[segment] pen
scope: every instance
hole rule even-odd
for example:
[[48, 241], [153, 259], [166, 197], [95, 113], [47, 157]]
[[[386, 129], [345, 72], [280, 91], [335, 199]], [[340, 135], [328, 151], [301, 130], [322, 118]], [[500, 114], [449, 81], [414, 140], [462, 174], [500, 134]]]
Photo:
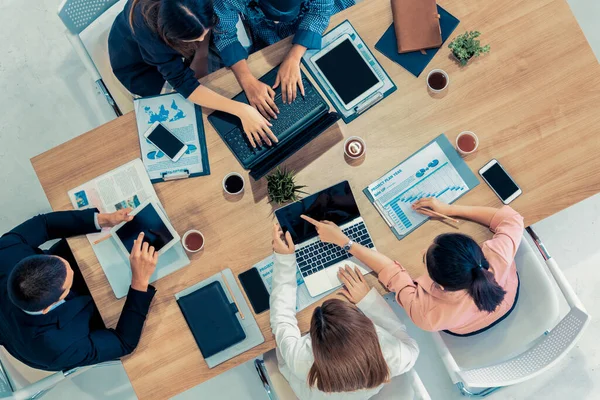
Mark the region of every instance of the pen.
[[107, 236], [101, 238], [97, 240], [92, 243], [94, 245], [96, 245], [107, 240], [111, 238], [111, 235], [107, 235]]
[[221, 272], [222, 277], [227, 289], [235, 304], [237, 308], [241, 319], [245, 319], [244, 315], [241, 310], [233, 293], [228, 283], [226, 276]]
[[443, 219], [447, 219], [452, 221], [458, 224], [459, 222], [459, 221], [444, 214], [440, 213], [437, 212], [425, 207], [421, 207], [418, 209], [424, 210], [437, 216]]

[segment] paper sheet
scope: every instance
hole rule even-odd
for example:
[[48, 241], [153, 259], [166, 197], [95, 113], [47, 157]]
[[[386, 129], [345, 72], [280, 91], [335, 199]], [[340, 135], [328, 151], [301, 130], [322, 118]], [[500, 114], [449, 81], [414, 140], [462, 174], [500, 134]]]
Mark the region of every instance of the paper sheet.
[[[161, 179], [165, 173], [171, 174], [187, 170], [190, 174], [203, 172], [202, 149], [199, 139], [195, 105], [177, 93], [166, 95], [137, 99], [134, 103], [142, 157], [151, 180]], [[186, 153], [175, 163], [150, 142], [142, 136], [154, 122], [160, 122], [179, 139], [189, 147]]]
[[[82, 185], [68, 192], [69, 197], [75, 209], [97, 208], [100, 213], [111, 213], [121, 209], [130, 207], [134, 209], [147, 200], [152, 199], [159, 203], [158, 199], [141, 159], [136, 159], [120, 167]], [[100, 232], [86, 235], [92, 244], [97, 240], [108, 235], [110, 229], [106, 228]]]
[[[296, 308], [297, 312], [301, 311], [317, 301], [336, 291], [335, 288], [316, 297], [312, 297], [309, 293], [302, 277], [300, 274], [299, 270], [296, 271], [297, 287], [297, 297]], [[272, 278], [274, 263], [274, 256], [271, 255], [253, 266], [258, 270], [269, 293], [272, 293]]]
[[433, 142], [379, 179], [367, 187], [373, 198], [376, 206], [386, 221], [401, 235], [406, 234], [428, 218], [412, 209], [411, 205], [419, 199], [427, 197], [435, 197], [446, 203], [451, 203], [464, 193], [469, 190], [468, 186], [454, 167], [438, 143]]

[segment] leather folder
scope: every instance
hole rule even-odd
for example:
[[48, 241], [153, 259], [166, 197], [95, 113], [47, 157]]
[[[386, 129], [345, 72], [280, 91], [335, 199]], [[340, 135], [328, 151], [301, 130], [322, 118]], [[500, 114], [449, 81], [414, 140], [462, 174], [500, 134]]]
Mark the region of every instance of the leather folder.
[[202, 354], [205, 359], [240, 342], [245, 339], [246, 335], [236, 315], [238, 311], [235, 303], [230, 303], [220, 282], [214, 282], [178, 299], [178, 304], [181, 310]]
[[436, 2], [435, 0], [391, 0], [394, 27], [397, 40], [398, 53], [404, 53], [439, 47], [442, 45], [442, 38]]

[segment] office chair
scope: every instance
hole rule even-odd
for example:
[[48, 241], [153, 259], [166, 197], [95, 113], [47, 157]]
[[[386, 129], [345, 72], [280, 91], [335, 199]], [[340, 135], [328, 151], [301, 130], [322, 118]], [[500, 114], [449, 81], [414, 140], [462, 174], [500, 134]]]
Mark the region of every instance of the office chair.
[[[463, 395], [483, 397], [503, 387], [527, 381], [548, 370], [558, 363], [575, 345], [590, 321], [590, 316], [587, 312], [555, 261], [550, 255], [532, 228], [528, 226], [526, 230], [544, 259], [545, 266], [539, 259], [525, 238], [521, 242], [515, 260], [520, 280], [519, 298], [515, 307], [507, 318], [489, 330], [470, 337], [457, 337], [441, 332], [433, 332], [433, 338], [438, 352], [453, 383]], [[565, 316], [560, 319], [557, 287], [565, 298], [569, 309]]]
[[112, 361], [100, 364], [72, 369], [67, 371], [51, 372], [36, 370], [27, 366], [14, 358], [2, 348], [0, 348], [0, 398], [10, 400], [32, 400], [39, 399], [60, 383], [64, 381], [72, 378], [92, 368], [99, 366], [108, 366], [116, 363], [119, 361]]
[[94, 80], [102, 94], [115, 113], [117, 117], [133, 110], [133, 98], [113, 74], [108, 54], [108, 34], [117, 15], [124, 7], [128, 0], [64, 0], [58, 10], [58, 15], [67, 29], [66, 35], [75, 51]]
[[[279, 371], [275, 348], [263, 355], [263, 359], [256, 359], [254, 363], [258, 374], [270, 400], [298, 400], [288, 382]], [[415, 370], [411, 370], [402, 375], [393, 378], [390, 383], [386, 384], [379, 393], [372, 397], [371, 400], [432, 400]]]

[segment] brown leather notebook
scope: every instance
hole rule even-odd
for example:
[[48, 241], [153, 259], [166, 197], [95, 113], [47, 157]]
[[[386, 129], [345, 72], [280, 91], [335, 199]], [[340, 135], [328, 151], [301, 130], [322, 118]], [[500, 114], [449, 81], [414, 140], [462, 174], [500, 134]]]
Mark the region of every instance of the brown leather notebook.
[[398, 52], [403, 53], [427, 49], [440, 47], [442, 43], [441, 31], [439, 21], [439, 16], [435, 0], [391, 0], [394, 27], [397, 39]]

